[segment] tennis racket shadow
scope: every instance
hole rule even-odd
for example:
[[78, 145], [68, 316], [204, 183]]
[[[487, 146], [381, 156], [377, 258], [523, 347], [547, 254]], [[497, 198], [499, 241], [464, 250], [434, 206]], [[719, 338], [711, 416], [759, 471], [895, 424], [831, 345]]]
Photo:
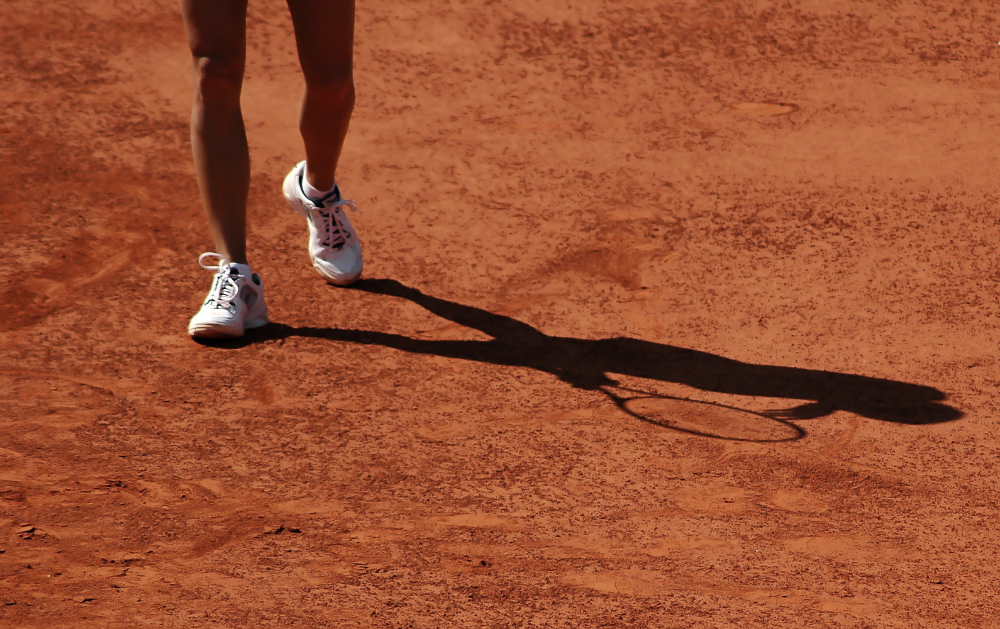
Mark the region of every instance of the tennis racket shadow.
[[788, 419], [789, 411], [755, 411], [720, 403], [675, 396], [614, 385], [613, 387], [627, 394], [622, 395], [612, 392], [610, 384], [596, 388], [611, 400], [618, 409], [637, 420], [685, 434], [724, 440], [763, 443], [778, 443], [798, 440], [806, 436], [806, 431]]

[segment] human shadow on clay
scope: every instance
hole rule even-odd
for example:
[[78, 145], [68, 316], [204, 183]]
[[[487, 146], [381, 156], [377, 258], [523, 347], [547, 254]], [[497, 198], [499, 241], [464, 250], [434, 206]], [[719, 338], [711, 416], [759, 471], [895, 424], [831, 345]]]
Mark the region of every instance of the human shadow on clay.
[[[609, 373], [689, 386], [701, 390], [735, 395], [803, 400], [803, 404], [790, 409], [761, 413], [713, 403], [706, 404], [748, 413], [784, 424], [792, 431], [792, 437], [762, 441], [783, 441], [799, 439], [807, 433], [792, 420], [816, 419], [840, 410], [877, 420], [914, 425], [945, 422], [962, 418], [963, 412], [942, 403], [947, 395], [932, 387], [879, 378], [817, 370], [746, 363], [700, 351], [630, 338], [617, 337], [595, 340], [547, 335], [523, 322], [473, 307], [430, 296], [391, 279], [359, 280], [351, 289], [406, 299], [447, 320], [485, 333], [493, 340], [425, 340], [392, 333], [336, 328], [294, 327], [275, 322], [225, 346], [231, 347], [291, 337], [321, 338], [326, 340], [388, 347], [402, 351], [502, 365], [532, 368], [549, 373], [576, 388], [602, 391], [627, 413], [641, 420], [652, 421], [628, 408], [629, 398], [611, 391], [610, 387], [654, 397], [682, 399], [623, 388]], [[713, 437], [710, 433], [650, 422], [684, 432]]]

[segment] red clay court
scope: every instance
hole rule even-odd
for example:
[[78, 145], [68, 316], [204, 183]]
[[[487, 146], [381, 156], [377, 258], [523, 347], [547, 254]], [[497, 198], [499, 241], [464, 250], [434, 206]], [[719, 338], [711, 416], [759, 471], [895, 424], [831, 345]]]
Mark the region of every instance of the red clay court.
[[251, 0], [244, 105], [253, 163], [249, 240], [254, 264], [267, 284], [273, 324], [234, 343], [196, 344], [185, 333], [209, 280], [196, 258], [210, 247], [188, 150], [189, 60], [176, 2], [60, 1], [0, 5], [0, 625], [7, 627], [998, 627], [997, 437], [999, 233], [997, 191], [1000, 8], [993, 2], [788, 1], [664, 2], [358, 2], [355, 64], [358, 101], [338, 179], [363, 212], [355, 221], [366, 249], [365, 279], [349, 290], [327, 286], [309, 266], [304, 225], [281, 198], [280, 179], [303, 154], [295, 120], [300, 81], [287, 9], [281, 1]]

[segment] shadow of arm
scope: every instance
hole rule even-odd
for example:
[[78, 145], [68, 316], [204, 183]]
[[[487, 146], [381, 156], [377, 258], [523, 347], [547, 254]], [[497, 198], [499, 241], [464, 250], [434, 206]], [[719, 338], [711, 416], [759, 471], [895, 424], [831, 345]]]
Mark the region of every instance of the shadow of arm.
[[592, 362], [607, 372], [687, 385], [700, 390], [747, 396], [778, 398], [808, 401], [793, 408], [774, 412], [776, 417], [791, 419], [813, 419], [825, 416], [839, 410], [874, 419], [904, 424], [928, 424], [955, 420], [963, 416], [962, 412], [943, 403], [947, 396], [939, 390], [923, 385], [866, 376], [782, 366], [746, 363], [704, 352], [632, 339], [618, 338], [599, 342]]

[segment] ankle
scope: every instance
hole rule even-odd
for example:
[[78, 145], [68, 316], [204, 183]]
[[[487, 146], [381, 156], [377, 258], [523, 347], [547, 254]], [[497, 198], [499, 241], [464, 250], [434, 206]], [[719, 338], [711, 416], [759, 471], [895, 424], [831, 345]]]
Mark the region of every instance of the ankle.
[[311, 199], [318, 200], [332, 193], [336, 187], [336, 180], [334, 174], [324, 177], [320, 176], [310, 171], [307, 163], [305, 167], [301, 183], [301, 187], [304, 194]]
[[249, 267], [249, 265], [246, 254], [244, 253], [240, 255], [230, 255], [223, 253], [222, 255], [229, 264], [240, 264], [245, 265]]

